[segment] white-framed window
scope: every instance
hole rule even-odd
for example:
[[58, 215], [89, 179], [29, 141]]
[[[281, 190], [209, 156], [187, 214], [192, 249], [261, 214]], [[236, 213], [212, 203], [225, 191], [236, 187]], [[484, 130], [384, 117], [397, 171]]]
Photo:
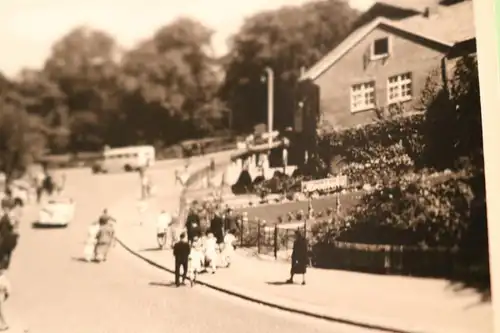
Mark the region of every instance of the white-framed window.
[[389, 37], [382, 37], [384, 38], [379, 38], [374, 40], [371, 46], [371, 60], [375, 60], [384, 58], [389, 56], [390, 52], [390, 41]]
[[351, 106], [351, 112], [355, 112], [367, 110], [375, 108], [375, 81], [370, 81], [363, 83], [355, 84], [351, 86], [351, 92], [350, 96]]
[[404, 102], [408, 101], [412, 99], [412, 74], [410, 72], [402, 74], [395, 75], [388, 78], [387, 89], [387, 100], [388, 104]]

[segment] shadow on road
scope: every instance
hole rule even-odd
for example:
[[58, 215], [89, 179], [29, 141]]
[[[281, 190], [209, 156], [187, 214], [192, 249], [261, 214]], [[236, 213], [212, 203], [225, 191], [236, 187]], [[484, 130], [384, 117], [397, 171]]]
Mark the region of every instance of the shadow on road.
[[95, 260], [91, 260], [89, 261], [82, 257], [72, 257], [71, 260], [74, 261], [86, 264], [97, 263], [97, 261]]
[[175, 282], [171, 281], [172, 282], [150, 282], [149, 284], [150, 286], [165, 287], [176, 287], [176, 286]]
[[33, 229], [65, 229], [69, 226], [65, 225], [51, 225], [41, 224], [38, 222], [34, 222], [31, 224]]
[[288, 283], [285, 281], [270, 281], [266, 282], [266, 284], [276, 286], [290, 285], [290, 283]]
[[164, 249], [157, 247], [153, 247], [155, 248], [149, 248], [141, 249], [140, 252], [151, 252], [162, 251], [166, 250], [166, 248], [162, 248]]

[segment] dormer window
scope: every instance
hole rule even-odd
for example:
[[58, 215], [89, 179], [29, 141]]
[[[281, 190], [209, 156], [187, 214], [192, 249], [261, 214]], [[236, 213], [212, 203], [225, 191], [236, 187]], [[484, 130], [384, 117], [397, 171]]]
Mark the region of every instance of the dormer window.
[[372, 45], [371, 48], [371, 60], [375, 60], [383, 58], [388, 57], [390, 52], [390, 41], [388, 37], [384, 37], [386, 38], [380, 38], [375, 40]]

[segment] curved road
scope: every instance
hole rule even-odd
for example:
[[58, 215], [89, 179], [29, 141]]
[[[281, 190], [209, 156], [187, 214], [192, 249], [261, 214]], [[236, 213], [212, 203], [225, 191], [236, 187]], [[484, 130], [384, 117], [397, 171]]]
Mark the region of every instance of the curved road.
[[[66, 229], [32, 229], [31, 224], [37, 213], [36, 204], [25, 208], [20, 240], [8, 274], [14, 291], [5, 306], [7, 318], [11, 326], [10, 332], [55, 333], [122, 333], [205, 332], [209, 331], [250, 333], [259, 332], [319, 332], [323, 333], [361, 332], [362, 330], [283, 312], [227, 296], [200, 286], [193, 288], [175, 288], [171, 286], [173, 275], [152, 267], [127, 253], [118, 246], [114, 248], [107, 262], [103, 264], [84, 263], [78, 260], [81, 254], [88, 224], [107, 204], [111, 204], [119, 198], [138, 187], [137, 174], [121, 174], [94, 176], [87, 170], [73, 170], [67, 172], [67, 193], [73, 196], [78, 203], [76, 220]], [[153, 170], [153, 179], [163, 176], [173, 180], [172, 172], [166, 167], [162, 170]]]

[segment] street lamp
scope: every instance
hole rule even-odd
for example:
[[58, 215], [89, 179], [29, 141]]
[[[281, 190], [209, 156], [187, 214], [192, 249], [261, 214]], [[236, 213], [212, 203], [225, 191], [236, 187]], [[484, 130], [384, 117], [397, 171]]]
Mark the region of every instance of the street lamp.
[[268, 142], [269, 150], [271, 150], [272, 144], [273, 121], [274, 115], [274, 72], [272, 68], [266, 67], [265, 69], [267, 77], [263, 77], [262, 80], [263, 81], [267, 80], [268, 98], [268, 133], [269, 137], [268, 138]]

